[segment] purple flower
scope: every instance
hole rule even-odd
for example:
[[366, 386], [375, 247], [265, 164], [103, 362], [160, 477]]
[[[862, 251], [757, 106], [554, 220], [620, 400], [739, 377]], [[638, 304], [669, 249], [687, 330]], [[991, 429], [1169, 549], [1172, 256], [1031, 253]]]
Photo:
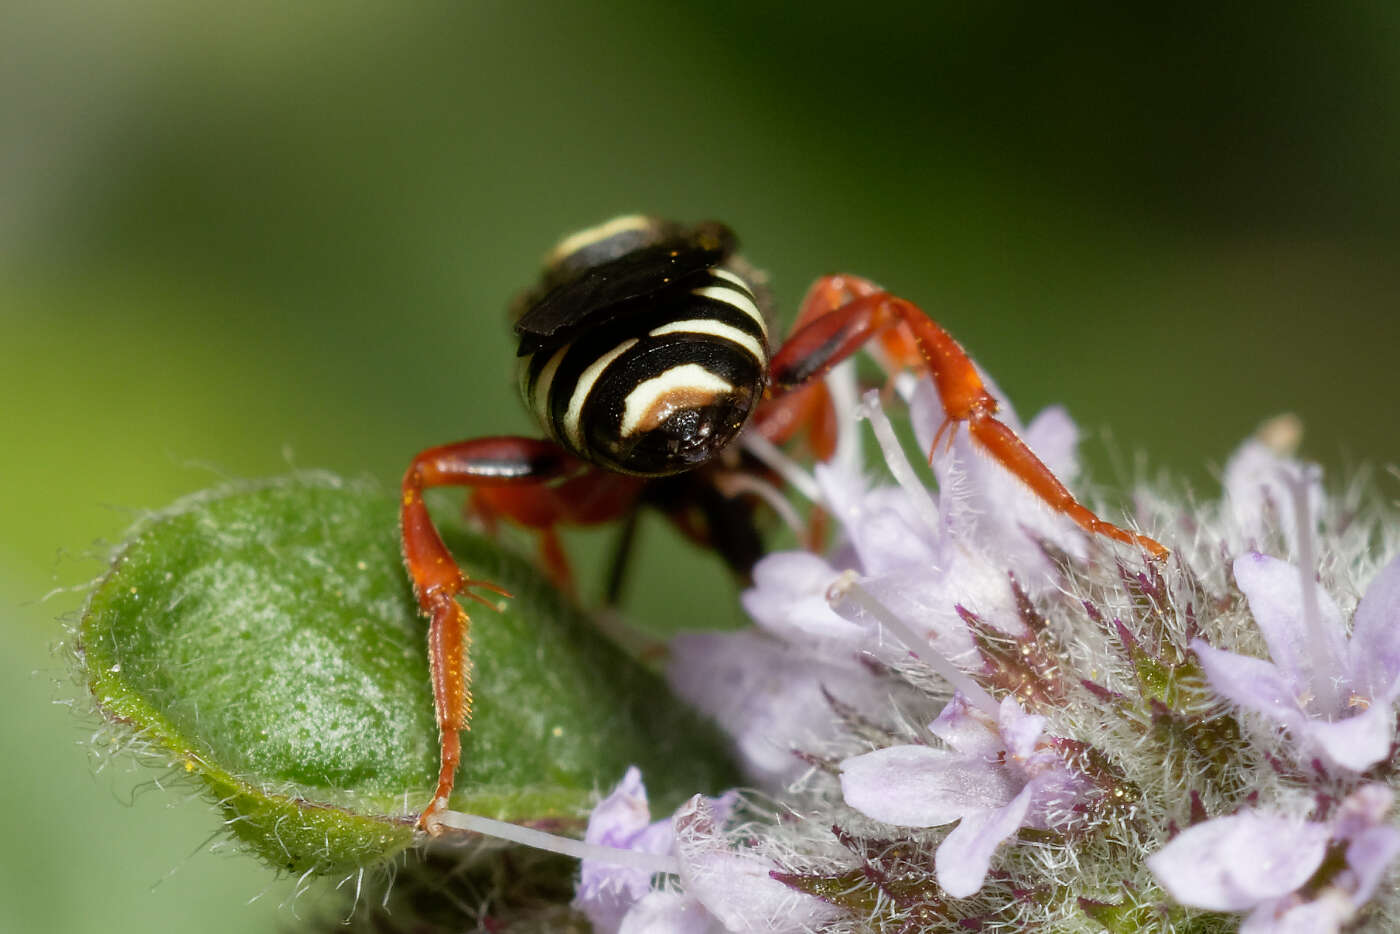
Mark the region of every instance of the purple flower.
[[[1071, 522], [1050, 510], [997, 462], [971, 444], [966, 431], [953, 431], [951, 447], [940, 446], [932, 466], [940, 488], [931, 494], [905, 456], [874, 393], [868, 393], [863, 406], [897, 484], [873, 486], [860, 468], [854, 417], [841, 422], [842, 442], [849, 454], [816, 466], [810, 475], [762, 442], [753, 450], [812, 495], [841, 526], [843, 538], [829, 559], [803, 552], [772, 553], [755, 566], [753, 587], [742, 595], [744, 606], [767, 636], [751, 633], [709, 633], [678, 637], [671, 644], [668, 680], [681, 697], [716, 719], [733, 736], [748, 776], [771, 788], [797, 779], [806, 768], [792, 750], [815, 750], [840, 732], [827, 695], [874, 720], [889, 710], [889, 687], [874, 677], [862, 656], [893, 665], [931, 650], [967, 671], [982, 664], [960, 609], [974, 614], [985, 624], [1017, 636], [1026, 635], [1007, 576], [1010, 571], [1033, 596], [1056, 585], [1037, 539], [1046, 538], [1072, 554], [1084, 551], [1083, 535]], [[1077, 430], [1063, 410], [1051, 408], [1034, 421], [1023, 437], [1059, 474], [1073, 471]], [[944, 415], [931, 380], [902, 380], [920, 446], [927, 450]], [[907, 627], [896, 638], [857, 602], [828, 603], [833, 584], [848, 574]], [[1020, 425], [1003, 399], [1003, 417], [1017, 430]]]
[[844, 914], [841, 910], [812, 896], [797, 891], [771, 876], [778, 867], [761, 853], [733, 847], [721, 832], [720, 821], [710, 803], [697, 795], [675, 813], [674, 826], [681, 865], [681, 879], [686, 893], [712, 915], [719, 924], [713, 929], [737, 932], [805, 932]]
[[769, 634], [794, 644], [825, 648], [830, 655], [843, 657], [862, 648], [870, 636], [869, 627], [843, 618], [830, 608], [826, 593], [842, 574], [822, 558], [807, 551], [773, 553], [760, 560], [753, 570], [754, 585], [742, 594], [741, 601], [748, 614]]
[[[669, 818], [652, 823], [640, 771], [634, 766], [629, 768], [615, 790], [598, 804], [592, 812], [584, 838], [586, 843], [656, 854], [667, 854], [674, 846], [674, 836]], [[588, 917], [595, 931], [605, 934], [617, 931], [624, 916], [634, 904], [650, 891], [652, 874], [644, 869], [602, 863], [586, 859], [582, 861], [580, 878], [573, 906]]]
[[1072, 805], [1083, 784], [1052, 747], [1040, 741], [1046, 718], [1025, 714], [1011, 697], [1002, 701], [995, 721], [956, 694], [929, 729], [950, 747], [942, 749], [914, 745], [890, 747], [844, 760], [840, 784], [847, 804], [873, 819], [898, 826], [927, 827], [961, 821], [939, 846], [934, 858], [938, 882], [950, 895], [966, 898], [982, 886], [996, 847], [1023, 827], [1062, 829], [1073, 817]]
[[[847, 565], [861, 573], [860, 585], [947, 658], [975, 666], [974, 645], [957, 608], [974, 613], [983, 623], [1017, 636], [1026, 634], [1007, 580], [1011, 572], [1033, 598], [1055, 588], [1055, 579], [1039, 540], [1048, 540], [1069, 554], [1080, 555], [1086, 550], [1082, 529], [1049, 508], [1002, 465], [974, 445], [965, 429], [951, 432], [952, 445], [941, 443], [931, 465], [939, 486], [936, 498], [911, 482], [865, 492], [858, 477], [837, 477], [838, 467], [818, 468], [817, 475], [829, 511], [842, 522], [850, 542]], [[1061, 477], [1073, 473], [1077, 429], [1061, 408], [1044, 410], [1021, 437]], [[944, 416], [931, 381], [918, 381], [909, 392], [911, 417], [919, 449], [928, 450]], [[890, 433], [880, 437], [888, 424], [873, 396], [867, 398], [866, 409], [894, 476], [913, 474]], [[873, 628], [872, 621], [855, 606], [837, 608], [842, 615]], [[1020, 425], [1003, 399], [1002, 418], [1019, 433]]]
[[[1083, 557], [1085, 550], [1085, 533], [1065, 516], [1052, 510], [1001, 464], [975, 445], [967, 431], [955, 431], [950, 449], [936, 451], [932, 464], [939, 488], [939, 502], [946, 526], [955, 539], [976, 541], [980, 547], [1025, 572], [1032, 568], [1048, 569], [1047, 561], [1036, 540], [1046, 539], [1068, 554]], [[1010, 427], [1055, 475], [1068, 484], [1078, 472], [1075, 450], [1078, 443], [1078, 429], [1064, 408], [1054, 405], [1040, 412], [1025, 429], [1001, 391], [983, 374], [983, 378], [1000, 404], [998, 418]], [[933, 383], [924, 381], [915, 388], [910, 401], [910, 416], [920, 449], [928, 451], [945, 414]]]
[[1215, 692], [1276, 722], [1290, 732], [1304, 758], [1318, 753], [1335, 766], [1359, 772], [1388, 757], [1394, 737], [1394, 703], [1400, 695], [1400, 556], [1390, 562], [1376, 576], [1357, 609], [1349, 640], [1340, 610], [1330, 596], [1294, 566], [1254, 552], [1235, 560], [1233, 572], [1267, 644], [1272, 662], [1217, 649], [1198, 637], [1191, 644]]
[[585, 837], [586, 843], [660, 855], [671, 854], [677, 857], [681, 887], [653, 887], [654, 872], [584, 858], [573, 907], [587, 916], [597, 934], [716, 934], [723, 931], [799, 932], [836, 915], [836, 909], [771, 878], [777, 866], [757, 853], [734, 850], [721, 832], [738, 799], [731, 793], [714, 800], [695, 795], [669, 819], [651, 822], [640, 771], [630, 767], [619, 786], [593, 810]]
[[617, 930], [618, 934], [712, 934], [723, 930], [712, 915], [695, 899], [679, 891], [657, 890], [646, 895], [630, 910]]
[[803, 644], [798, 639], [790, 645], [753, 630], [730, 633], [697, 633], [678, 636], [672, 641], [667, 680], [680, 698], [714, 718], [731, 737], [745, 774], [764, 787], [778, 788], [798, 778], [808, 767], [793, 751], [814, 748], [836, 734], [838, 727], [828, 695], [873, 719], [888, 709], [889, 691], [869, 670], [856, 662], [854, 650], [843, 656]]
[[[1147, 861], [1149, 867], [1173, 898], [1182, 904], [1217, 911], [1251, 911], [1241, 927], [1242, 934], [1322, 934], [1339, 930], [1372, 895], [1384, 871], [1400, 848], [1400, 832], [1383, 822], [1394, 796], [1388, 787], [1370, 783], [1356, 790], [1343, 802], [1329, 822], [1307, 821], [1252, 809], [1210, 820], [1184, 831]], [[1330, 848], [1343, 847], [1345, 862], [1326, 878], [1315, 878]]]
[[1325, 502], [1319, 471], [1311, 465], [1305, 465], [1280, 453], [1296, 446], [1301, 429], [1294, 419], [1281, 417], [1267, 424], [1258, 437], [1246, 441], [1232, 454], [1223, 471], [1226, 511], [1238, 529], [1245, 546], [1257, 549], [1273, 528], [1281, 532], [1290, 551], [1298, 551], [1298, 504], [1292, 484], [1303, 484], [1310, 531], [1316, 517], [1322, 513]]

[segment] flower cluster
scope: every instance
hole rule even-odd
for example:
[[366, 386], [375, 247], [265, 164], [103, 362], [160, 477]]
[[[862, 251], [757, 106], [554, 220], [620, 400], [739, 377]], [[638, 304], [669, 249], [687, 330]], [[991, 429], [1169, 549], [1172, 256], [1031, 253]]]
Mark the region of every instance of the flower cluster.
[[652, 822], [640, 773], [633, 767], [615, 790], [594, 809], [585, 837], [587, 843], [647, 853], [676, 855], [678, 885], [652, 889], [652, 871], [584, 858], [574, 907], [589, 918], [595, 934], [640, 934], [662, 932], [681, 934], [742, 930], [770, 930], [782, 926], [799, 931], [833, 919], [838, 913], [832, 906], [798, 892], [771, 877], [776, 865], [757, 853], [731, 848], [721, 831], [734, 812], [737, 796], [730, 794], [718, 799], [692, 798], [670, 818]]
[[[933, 488], [924, 483], [874, 393], [857, 405], [847, 374], [839, 456], [808, 473], [761, 443], [754, 448], [840, 525], [839, 541], [828, 553], [784, 552], [765, 557], [742, 601], [757, 626], [747, 632], [692, 634], [673, 641], [669, 673], [674, 689], [725, 727], [753, 784], [777, 804], [766, 822], [750, 799], [694, 800], [669, 820], [651, 823], [638, 775], [631, 774], [594, 814], [589, 840], [677, 858], [676, 872], [658, 873], [585, 865], [576, 903], [599, 931], [1036, 930], [1319, 932], [1400, 927], [1400, 893], [1383, 881], [1396, 870], [1396, 702], [1400, 697], [1400, 560], [1394, 528], [1360, 510], [1357, 497], [1326, 496], [1316, 469], [1292, 459], [1287, 421], [1243, 445], [1224, 470], [1224, 498], [1184, 510], [1165, 495], [1140, 491], [1135, 519], [1173, 552], [1162, 564], [1133, 548], [1094, 537], [1046, 505], [959, 431], [934, 448], [944, 413], [929, 381], [899, 381], [918, 449], [932, 450]], [[1002, 399], [1004, 419], [1061, 479], [1074, 477], [1077, 428], [1062, 409], [1048, 409], [1023, 429]], [[857, 415], [870, 423], [891, 481], [874, 480], [862, 462]]]

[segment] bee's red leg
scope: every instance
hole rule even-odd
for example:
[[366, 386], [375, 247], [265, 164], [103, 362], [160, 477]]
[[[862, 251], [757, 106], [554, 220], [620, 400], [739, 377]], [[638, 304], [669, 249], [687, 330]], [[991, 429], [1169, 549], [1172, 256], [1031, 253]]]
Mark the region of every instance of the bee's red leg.
[[419, 826], [434, 832], [433, 816], [447, 805], [461, 756], [460, 731], [467, 728], [471, 706], [468, 664], [470, 618], [456, 598], [461, 594], [492, 608], [496, 605], [472, 588], [505, 595], [505, 591], [490, 582], [466, 578], [446, 548], [429, 515], [422, 495], [426, 489], [450, 485], [483, 488], [536, 485], [579, 469], [580, 463], [550, 441], [498, 436], [426, 449], [415, 457], [406, 472], [402, 483], [401, 526], [403, 555], [420, 609], [429, 618], [428, 647], [435, 707], [440, 736], [440, 771], [434, 796], [419, 818]]
[[[805, 428], [812, 453], [820, 460], [829, 460], [836, 448], [836, 414], [824, 381], [814, 379], [765, 399], [754, 415], [750, 428], [776, 444], [786, 443]], [[808, 290], [791, 331], [793, 335], [811, 323], [841, 308], [856, 298], [881, 292], [879, 286], [858, 277], [841, 275], [820, 277]], [[887, 361], [894, 367], [916, 366], [921, 359], [913, 340], [902, 328], [891, 328], [879, 336]]]
[[[822, 380], [812, 380], [764, 399], [755, 412], [749, 428], [775, 444], [785, 444], [805, 429], [809, 447], [818, 460], [828, 461], [836, 449], [836, 414], [828, 390]], [[789, 336], [813, 321], [844, 305], [857, 295], [880, 291], [878, 287], [857, 278], [841, 276], [826, 276], [816, 281], [809, 289], [803, 300]]]
[[[857, 278], [834, 276], [821, 279], [809, 294], [795, 332], [775, 353], [770, 364], [770, 397], [776, 400], [793, 391], [799, 391], [873, 340], [879, 338], [885, 351], [899, 364], [913, 347], [937, 387], [949, 427], [967, 421], [972, 439], [1051, 507], [1069, 517], [1087, 531], [1140, 547], [1158, 561], [1167, 558], [1168, 550], [1153, 539], [1106, 522], [1078, 503], [1064, 486], [1006, 425], [996, 418], [997, 402], [987, 391], [973, 363], [959, 344], [918, 306]], [[842, 297], [845, 303], [832, 307]]]

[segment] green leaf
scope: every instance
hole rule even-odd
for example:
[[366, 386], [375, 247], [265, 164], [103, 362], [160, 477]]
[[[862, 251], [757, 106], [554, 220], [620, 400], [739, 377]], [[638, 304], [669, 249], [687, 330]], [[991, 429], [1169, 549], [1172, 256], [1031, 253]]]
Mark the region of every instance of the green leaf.
[[[413, 818], [430, 797], [439, 759], [426, 652], [426, 624], [418, 614], [399, 552], [396, 496], [318, 473], [296, 477], [198, 494], [139, 525], [91, 595], [81, 623], [80, 646], [89, 685], [103, 714], [126, 724], [204, 782], [234, 832], [274, 866], [294, 871], [340, 872], [391, 856], [414, 843]], [[524, 560], [446, 520], [445, 538], [469, 575], [499, 583], [515, 595], [497, 612], [471, 604], [474, 716], [451, 806], [500, 819], [578, 828], [592, 802], [633, 764], [641, 766], [656, 809], [669, 809], [691, 793], [714, 793], [736, 781], [717, 732], [673, 699], [662, 680], [609, 643]]]

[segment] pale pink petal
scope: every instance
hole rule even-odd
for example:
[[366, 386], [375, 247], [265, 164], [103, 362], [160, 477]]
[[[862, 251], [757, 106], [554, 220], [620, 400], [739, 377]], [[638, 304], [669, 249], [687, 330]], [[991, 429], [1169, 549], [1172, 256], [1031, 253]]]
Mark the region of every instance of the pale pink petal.
[[[1006, 467], [972, 441], [965, 427], [956, 431], [952, 457], [936, 457], [934, 465], [940, 488], [940, 508], [950, 513], [949, 526], [960, 530], [959, 537], [975, 539], [978, 546], [996, 555], [1025, 582], [1044, 575], [1049, 567], [1036, 539], [1046, 539], [1068, 553], [1082, 558], [1086, 548], [1086, 534], [1062, 514], [1052, 509]], [[1013, 413], [1005, 406], [997, 417], [1015, 432], [1032, 452], [1060, 478], [1067, 481], [1076, 473], [1074, 450], [1077, 440], [1077, 429], [1063, 409], [1053, 408], [1041, 413], [1028, 429], [1022, 430]], [[916, 393], [913, 406], [930, 404]]]
[[859, 543], [865, 569], [871, 575], [918, 567], [926, 567], [935, 560], [937, 541], [940, 528], [922, 519], [909, 494], [900, 486], [879, 486], [872, 489], [862, 504], [861, 529], [857, 532], [847, 527], [847, 534]]
[[1325, 501], [1320, 472], [1295, 460], [1279, 456], [1271, 447], [1252, 438], [1241, 445], [1226, 464], [1223, 475], [1224, 497], [1231, 517], [1242, 534], [1244, 545], [1257, 549], [1274, 533], [1281, 533], [1291, 552], [1296, 552], [1298, 527], [1295, 499], [1286, 482], [1306, 476], [1308, 514], [1314, 517], [1322, 515]]
[[833, 517], [842, 523], [845, 535], [857, 554], [861, 571], [867, 575], [878, 575], [916, 566], [927, 567], [935, 560], [934, 543], [938, 530], [929, 526], [904, 490], [897, 487], [882, 487], [858, 491], [846, 476], [847, 471], [833, 465], [817, 464], [813, 473], [824, 500]]
[[1149, 868], [1176, 901], [1186, 905], [1214, 910], [1235, 911], [1253, 908], [1268, 899], [1280, 897], [1296, 889], [1311, 876], [1323, 858], [1331, 830], [1322, 824], [1304, 822], [1268, 814], [1249, 811], [1218, 818], [1190, 827], [1146, 861]]
[[741, 602], [751, 617], [772, 635], [795, 642], [821, 640], [851, 647], [858, 647], [869, 636], [867, 627], [844, 619], [831, 609], [826, 598], [827, 591], [840, 573], [820, 557], [804, 551], [772, 553], [760, 560], [753, 569], [754, 585], [741, 595]]
[[[635, 851], [647, 853], [662, 854], [670, 852], [674, 843], [673, 835], [670, 824], [670, 818], [663, 818], [654, 822], [634, 837], [629, 848]], [[728, 802], [735, 793], [730, 792], [718, 799], [711, 799], [716, 802]]]
[[1038, 751], [1022, 771], [1034, 785], [1036, 791], [1022, 826], [1030, 828], [1064, 831], [1084, 821], [1083, 797], [1091, 786], [1085, 777], [1065, 766], [1062, 758], [1052, 748]]
[[1005, 745], [999, 731], [999, 724], [986, 713], [970, 706], [961, 693], [956, 692], [929, 727], [932, 733], [962, 756], [990, 760], [997, 758], [1005, 751]]
[[1394, 801], [1394, 792], [1386, 785], [1373, 782], [1361, 786], [1346, 797], [1339, 807], [1333, 820], [1334, 836], [1340, 839], [1348, 839], [1382, 823], [1385, 819]]
[[[861, 585], [896, 617], [909, 623], [914, 632], [928, 640], [940, 653], [956, 662], [963, 661], [972, 666], [981, 664], [970, 632], [957, 610], [960, 601], [953, 591], [951, 578], [939, 569], [927, 568], [920, 571], [905, 572], [862, 579]], [[877, 619], [850, 600], [841, 602], [838, 612], [852, 623], [879, 635], [883, 641], [869, 640], [866, 646], [882, 657], [887, 657], [881, 647], [894, 642], [883, 628], [877, 628]], [[906, 647], [917, 654], [920, 646]]]
[[1323, 897], [1309, 902], [1302, 902], [1294, 896], [1271, 900], [1261, 905], [1245, 919], [1239, 930], [1239, 934], [1336, 934], [1352, 913], [1348, 900], [1333, 893], [1324, 893]]
[[757, 854], [730, 849], [716, 824], [708, 804], [698, 795], [676, 812], [674, 823], [683, 884], [687, 894], [699, 901], [729, 932], [805, 932], [841, 914], [839, 909], [773, 879], [771, 875], [778, 867]]
[[[1012, 635], [1022, 635], [1026, 631], [1017, 611], [1005, 563], [985, 556], [979, 551], [961, 548], [949, 548], [946, 555], [935, 564], [864, 578], [861, 584], [896, 616], [908, 622], [915, 631], [930, 640], [940, 653], [958, 663], [965, 661], [975, 668], [982, 664], [967, 626], [957, 609], [962, 607], [993, 628]], [[840, 615], [873, 631], [876, 621], [848, 600], [839, 608]]]
[[[1309, 634], [1304, 625], [1301, 574], [1294, 565], [1251, 551], [1234, 562], [1235, 579], [1246, 597], [1255, 620], [1268, 645], [1271, 660], [1299, 684], [1305, 683], [1305, 667], [1301, 659], [1308, 653]], [[1333, 647], [1333, 659], [1346, 659], [1345, 631], [1340, 610], [1327, 592], [1318, 586], [1316, 593], [1323, 631]]]
[[637, 902], [622, 921], [618, 934], [709, 934], [723, 930], [714, 917], [695, 899], [688, 895], [675, 892], [656, 891], [649, 894]]
[[864, 500], [869, 494], [871, 481], [867, 474], [851, 464], [834, 462], [814, 465], [813, 475], [825, 506], [834, 517], [845, 523], [845, 516], [859, 514]]
[[1364, 904], [1372, 895], [1377, 884], [1400, 849], [1400, 831], [1386, 823], [1395, 793], [1386, 785], [1371, 783], [1354, 790], [1341, 804], [1333, 822], [1333, 838], [1348, 841], [1347, 862], [1355, 877], [1352, 894], [1356, 905]]
[[847, 759], [841, 763], [841, 785], [846, 804], [874, 819], [897, 826], [916, 827], [937, 826], [1007, 804], [1021, 789], [1021, 785], [1005, 770], [981, 759], [969, 758], [950, 751], [921, 746], [894, 746]]
[[1307, 738], [1321, 750], [1327, 759], [1339, 766], [1357, 772], [1362, 772], [1379, 762], [1388, 758], [1395, 733], [1395, 714], [1392, 705], [1382, 703], [1373, 705], [1346, 718], [1334, 721], [1309, 719], [1300, 727]]
[[980, 447], [970, 445], [971, 455], [984, 461], [976, 476], [980, 483], [979, 501], [985, 511], [979, 527], [978, 544], [992, 554], [1004, 555], [1010, 570], [1014, 571], [1019, 579], [1030, 582], [1049, 576], [1048, 562], [1040, 542], [1045, 541], [1079, 559], [1086, 555], [1087, 534], [1065, 515], [1051, 507], [1016, 475]]
[[1300, 706], [1297, 696], [1302, 687], [1275, 664], [1267, 661], [1214, 648], [1199, 638], [1190, 643], [1213, 690], [1234, 703], [1268, 717], [1297, 731], [1308, 719]]
[[1348, 865], [1356, 876], [1355, 888], [1352, 894], [1354, 902], [1359, 906], [1369, 900], [1391, 863], [1400, 852], [1400, 830], [1390, 826], [1378, 826], [1357, 835], [1351, 842], [1347, 851]]
[[1392, 703], [1400, 694], [1400, 554], [1377, 572], [1355, 612], [1351, 644], [1353, 667], [1358, 674], [1358, 688], [1379, 702]]
[[1037, 753], [1036, 745], [1040, 740], [1048, 719], [1040, 715], [1031, 715], [1024, 712], [1012, 696], [1007, 696], [1001, 703], [999, 710], [999, 732], [1009, 754], [1017, 760], [1028, 760]]
[[1077, 446], [1079, 441], [1079, 430], [1065, 407], [1058, 405], [1053, 405], [1044, 409], [1034, 417], [1024, 433], [1024, 440], [1050, 470], [1066, 484], [1078, 474]]
[[961, 898], [970, 896], [981, 888], [996, 849], [1022, 826], [1037, 789], [1031, 783], [1003, 807], [986, 810], [966, 816], [939, 846], [935, 854], [935, 868], [939, 884], [950, 895]]
[[[586, 843], [661, 854], [671, 850], [673, 839], [669, 819], [652, 823], [640, 771], [635, 767], [630, 767], [615, 790], [596, 806], [591, 815], [585, 834]], [[573, 906], [588, 917], [595, 930], [601, 934], [615, 931], [629, 909], [650, 890], [652, 874], [645, 870], [584, 859], [582, 863]]]
[[667, 678], [678, 697], [715, 719], [734, 741], [739, 762], [750, 779], [768, 788], [780, 787], [799, 776], [809, 767], [794, 755], [794, 750], [814, 748], [834, 735], [838, 727], [827, 693], [864, 715], [877, 720], [885, 714], [890, 692], [866, 669], [853, 661], [843, 666], [826, 660], [824, 655], [805, 651], [752, 630], [729, 633], [686, 633], [672, 639]]
[[[1028, 635], [1027, 630], [1018, 610], [1009, 572], [1015, 570], [1005, 557], [993, 551], [958, 547], [954, 544], [941, 555], [939, 567], [945, 579], [943, 586], [950, 603], [972, 613], [983, 624], [1013, 636]], [[1039, 574], [1016, 573], [1022, 588], [1032, 597], [1044, 594]]]
[[[1023, 578], [1045, 569], [1045, 560], [1021, 526], [1035, 523], [1049, 510], [982, 449], [972, 443], [965, 424], [957, 423], [946, 426], [936, 448], [931, 445], [945, 417], [935, 386], [925, 379], [916, 386], [909, 406], [919, 450], [933, 450], [932, 468], [938, 485], [938, 504], [945, 537], [965, 547], [974, 546], [998, 555], [1003, 561], [1003, 568], [1015, 570]], [[1013, 412], [1005, 408], [999, 415], [1015, 432], [1020, 429]]]
[[635, 765], [628, 768], [619, 785], [592, 810], [584, 840], [591, 844], [626, 847], [636, 835], [646, 828], [651, 822], [648, 802], [640, 771]]

